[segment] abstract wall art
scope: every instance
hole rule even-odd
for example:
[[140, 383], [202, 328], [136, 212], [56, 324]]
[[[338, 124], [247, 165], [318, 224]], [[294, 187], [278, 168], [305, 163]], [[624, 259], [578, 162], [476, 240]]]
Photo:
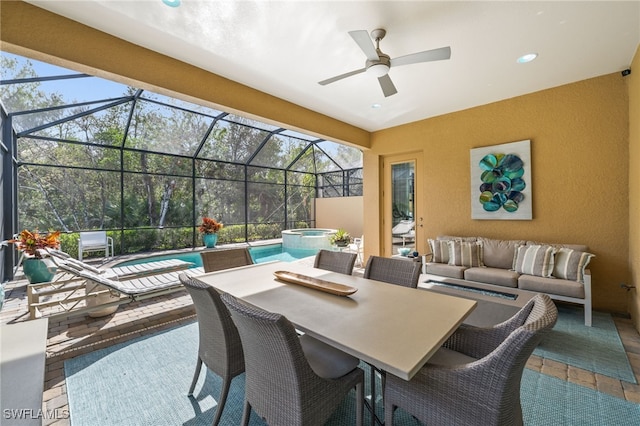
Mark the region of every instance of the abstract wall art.
[[521, 141], [471, 149], [471, 207], [472, 219], [517, 220], [532, 220], [531, 163], [530, 140]]

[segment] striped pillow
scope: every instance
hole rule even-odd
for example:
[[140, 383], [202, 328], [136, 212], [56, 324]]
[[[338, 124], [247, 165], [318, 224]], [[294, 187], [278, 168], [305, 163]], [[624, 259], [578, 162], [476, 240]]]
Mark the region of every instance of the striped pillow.
[[592, 257], [596, 257], [593, 254], [570, 249], [568, 248], [560, 248], [555, 255], [555, 262], [553, 270], [553, 276], [564, 279], [580, 282], [584, 282], [584, 272]]
[[448, 264], [450, 265], [470, 267], [484, 267], [482, 260], [483, 254], [482, 244], [478, 242], [449, 241], [449, 259]]
[[548, 245], [522, 245], [517, 248], [514, 258], [513, 269], [518, 273], [545, 277], [550, 277], [554, 269], [554, 256], [556, 249]]
[[448, 263], [449, 259], [449, 247], [448, 240], [438, 240], [428, 239], [429, 246], [433, 255], [432, 262], [441, 263]]

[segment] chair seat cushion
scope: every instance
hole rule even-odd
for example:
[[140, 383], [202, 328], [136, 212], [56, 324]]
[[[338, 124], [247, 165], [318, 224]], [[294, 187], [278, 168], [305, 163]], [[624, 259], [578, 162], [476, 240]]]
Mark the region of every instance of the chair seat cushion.
[[310, 366], [317, 375], [326, 379], [335, 379], [341, 377], [354, 370], [359, 365], [359, 359], [352, 356], [340, 350], [305, 334], [300, 337], [300, 343]]
[[556, 278], [551, 277], [547, 278], [524, 274], [519, 277], [518, 281], [520, 289], [525, 290], [544, 293], [583, 299], [585, 298], [584, 284], [575, 281]]
[[477, 359], [456, 351], [447, 348], [441, 347], [436, 352], [428, 361], [426, 365], [451, 366], [456, 365], [465, 364], [476, 361]]
[[430, 262], [426, 264], [426, 273], [451, 278], [464, 279], [464, 271], [468, 268], [463, 266], [458, 266], [440, 263]]
[[511, 270], [486, 267], [473, 267], [464, 271], [464, 280], [493, 284], [508, 287], [514, 288], [518, 287], [518, 277], [521, 275], [516, 272]]

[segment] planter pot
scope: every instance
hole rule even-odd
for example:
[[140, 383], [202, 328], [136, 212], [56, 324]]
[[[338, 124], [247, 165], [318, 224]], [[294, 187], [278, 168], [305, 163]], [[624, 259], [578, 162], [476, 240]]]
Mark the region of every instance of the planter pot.
[[[116, 301], [121, 297], [108, 291], [107, 287], [100, 285], [96, 285], [90, 288], [87, 288], [87, 296], [86, 305], [89, 307], [94, 307]], [[110, 315], [117, 311], [119, 306], [110, 306], [100, 309], [93, 310], [88, 313], [88, 316], [92, 318], [97, 318]], [[101, 291], [106, 291], [106, 293], [96, 295], [93, 294]]]
[[56, 272], [57, 268], [49, 263], [49, 261], [41, 259], [30, 258], [23, 260], [23, 271], [25, 275], [30, 283], [37, 283], [48, 282], [52, 280]]
[[215, 247], [217, 243], [218, 235], [216, 234], [205, 234], [204, 233], [203, 238], [204, 243], [207, 248], [213, 248]]
[[335, 243], [337, 247], [346, 247], [349, 243], [349, 241], [336, 241]]

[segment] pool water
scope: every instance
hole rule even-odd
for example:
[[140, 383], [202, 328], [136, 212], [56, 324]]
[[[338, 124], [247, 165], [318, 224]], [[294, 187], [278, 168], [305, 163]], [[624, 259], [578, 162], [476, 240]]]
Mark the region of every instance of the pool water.
[[[294, 249], [288, 249], [284, 251], [281, 244], [273, 244], [259, 247], [250, 247], [249, 251], [255, 263], [262, 263], [272, 261], [281, 261], [290, 262], [310, 256], [314, 256], [318, 250]], [[193, 263], [195, 267], [202, 267], [202, 261], [199, 250], [198, 252], [177, 253], [165, 255], [153, 255], [148, 257], [122, 262], [114, 266], [127, 266], [154, 261], [173, 259], [177, 259]]]

